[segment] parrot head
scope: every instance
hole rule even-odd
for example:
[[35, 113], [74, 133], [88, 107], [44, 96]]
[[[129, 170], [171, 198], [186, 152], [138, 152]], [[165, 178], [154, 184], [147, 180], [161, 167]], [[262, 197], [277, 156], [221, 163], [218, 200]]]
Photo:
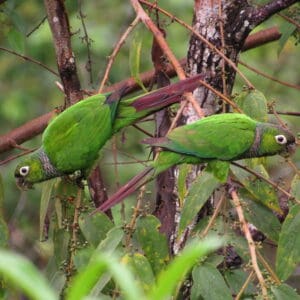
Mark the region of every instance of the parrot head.
[[40, 148], [29, 156], [23, 159], [17, 166], [14, 174], [16, 181], [18, 187], [24, 190], [31, 189], [35, 183], [41, 182], [62, 175], [54, 167], [50, 162], [49, 159], [45, 153], [42, 148]]
[[294, 135], [288, 130], [284, 128], [277, 125], [269, 124], [265, 123], [261, 123], [261, 126], [258, 126], [258, 130], [261, 135], [259, 139], [259, 133], [256, 137], [254, 144], [257, 142], [257, 145], [259, 145], [256, 150], [257, 156], [272, 155], [279, 154], [284, 157], [287, 157], [295, 151], [296, 143], [296, 139]]
[[37, 157], [31, 156], [29, 158], [25, 159], [17, 165], [16, 169], [15, 170], [15, 176], [16, 182], [18, 187], [25, 190], [28, 189], [32, 188], [34, 183], [38, 182], [43, 180], [44, 176], [43, 175], [43, 168], [41, 162]]

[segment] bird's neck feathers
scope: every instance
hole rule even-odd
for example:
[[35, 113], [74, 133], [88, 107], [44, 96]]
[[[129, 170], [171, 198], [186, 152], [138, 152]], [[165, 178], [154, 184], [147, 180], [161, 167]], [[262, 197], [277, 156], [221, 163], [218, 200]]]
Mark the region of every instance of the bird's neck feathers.
[[274, 155], [280, 152], [280, 148], [281, 149], [279, 145], [274, 145], [274, 138], [276, 125], [272, 126], [265, 126], [265, 124], [261, 123], [257, 123], [257, 125], [255, 131], [255, 135], [253, 143], [250, 149], [249, 148], [248, 157], [250, 158], [254, 157], [258, 157]]
[[263, 131], [263, 127], [258, 124], [257, 125], [255, 129], [255, 134], [253, 142], [250, 148], [245, 156], [247, 158], [258, 157], [262, 155], [260, 152], [261, 136], [262, 138]]
[[51, 162], [49, 159], [49, 158], [42, 147], [38, 149], [33, 155], [34, 156], [39, 160], [43, 170], [44, 174], [45, 175], [47, 179], [49, 179], [63, 175], [55, 168], [55, 167]]

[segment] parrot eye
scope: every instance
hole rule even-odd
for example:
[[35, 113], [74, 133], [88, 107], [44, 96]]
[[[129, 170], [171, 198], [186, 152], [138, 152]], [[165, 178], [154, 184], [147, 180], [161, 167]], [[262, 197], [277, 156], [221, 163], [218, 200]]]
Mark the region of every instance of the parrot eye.
[[29, 173], [29, 166], [25, 166], [21, 167], [19, 171], [20, 175], [24, 177], [25, 176]]
[[275, 139], [277, 143], [282, 145], [287, 143], [287, 140], [285, 136], [283, 135], [277, 135], [276, 134]]

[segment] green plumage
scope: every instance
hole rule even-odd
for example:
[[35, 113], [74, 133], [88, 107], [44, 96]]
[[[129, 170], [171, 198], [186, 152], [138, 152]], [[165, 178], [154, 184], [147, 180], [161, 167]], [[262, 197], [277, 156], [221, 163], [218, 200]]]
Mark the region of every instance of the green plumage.
[[295, 137], [291, 132], [277, 125], [266, 123], [258, 122], [242, 114], [230, 113], [214, 115], [203, 119], [191, 124], [176, 128], [165, 137], [147, 139], [146, 143], [152, 146], [158, 146], [163, 150], [152, 164], [152, 165], [136, 176], [106, 201], [98, 210], [106, 210], [120, 201], [133, 192], [140, 186], [151, 180], [160, 173], [172, 166], [178, 164], [186, 163], [193, 164], [208, 162], [223, 161], [227, 162], [244, 158], [249, 158], [281, 154], [285, 155], [291, 152], [295, 143]]
[[59, 170], [66, 174], [74, 172], [74, 170], [84, 170], [90, 168], [98, 157], [98, 151], [112, 135], [113, 129], [113, 122], [112, 107], [108, 105], [103, 105], [106, 96], [94, 96], [71, 107], [56, 117], [45, 130], [42, 141], [44, 151], [46, 152], [50, 160], [55, 166]]
[[[157, 142], [149, 140], [150, 144], [157, 146], [176, 152], [194, 156], [204, 159], [212, 159], [216, 158], [222, 160], [232, 160], [242, 155], [250, 148], [253, 143], [255, 135], [256, 122], [244, 115], [238, 114], [225, 114], [223, 115], [216, 115], [205, 118], [199, 122], [176, 128], [164, 139], [157, 140]], [[233, 138], [236, 139], [237, 142], [233, 142]]]
[[203, 77], [201, 74], [161, 89], [154, 92], [124, 100], [119, 103], [123, 91], [116, 92], [110, 95], [96, 95], [88, 98], [70, 107], [53, 119], [43, 133], [42, 142], [42, 146], [32, 154], [21, 161], [16, 168], [15, 175], [18, 185], [22, 188], [32, 187], [34, 183], [41, 182], [56, 177], [71, 174], [79, 170], [84, 178], [87, 176], [98, 157], [99, 151], [111, 137], [111, 136], [122, 128], [129, 125], [142, 118], [160, 109], [181, 100], [181, 95], [185, 92], [194, 90], [198, 85], [198, 79]]

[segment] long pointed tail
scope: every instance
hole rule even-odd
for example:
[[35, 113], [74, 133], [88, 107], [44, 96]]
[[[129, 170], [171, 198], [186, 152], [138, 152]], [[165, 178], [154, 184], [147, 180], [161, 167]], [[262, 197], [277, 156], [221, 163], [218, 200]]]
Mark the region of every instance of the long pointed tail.
[[151, 171], [153, 171], [153, 167], [147, 167], [147, 168], [137, 175], [135, 176], [128, 182], [123, 186], [114, 194], [106, 201], [92, 212], [92, 215], [96, 213], [97, 212], [101, 211], [103, 212], [109, 209], [113, 206], [119, 203], [143, 185], [150, 181], [154, 178], [153, 174], [151, 174]]
[[131, 105], [138, 111], [147, 110], [149, 109], [154, 111], [180, 101], [181, 97], [184, 92], [191, 92], [195, 89], [200, 85], [199, 79], [204, 79], [205, 76], [203, 74], [199, 74], [194, 76], [162, 88], [136, 99]]

